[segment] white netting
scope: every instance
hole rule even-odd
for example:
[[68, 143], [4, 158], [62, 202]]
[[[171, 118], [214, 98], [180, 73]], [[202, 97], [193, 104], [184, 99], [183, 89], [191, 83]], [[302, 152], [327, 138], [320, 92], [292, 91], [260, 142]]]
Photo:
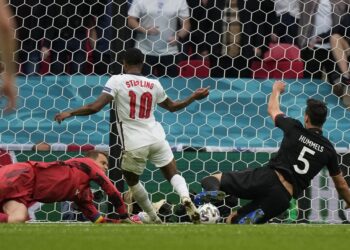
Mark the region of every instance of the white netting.
[[[197, 87], [210, 86], [211, 92], [209, 99], [192, 104], [184, 110], [171, 114], [160, 109], [156, 111], [156, 117], [164, 127], [169, 141], [174, 150], [179, 169], [189, 184], [192, 192], [200, 192], [200, 179], [214, 172], [262, 166], [276, 150], [282, 137], [281, 131], [275, 128], [267, 114], [267, 98], [271, 90], [272, 78], [285, 79], [288, 83], [288, 88], [281, 101], [283, 109], [287, 114], [301, 120], [306, 98], [315, 97], [326, 101], [330, 110], [330, 115], [323, 132], [334, 144], [341, 156], [340, 161], [347, 176], [349, 164], [348, 146], [350, 142], [347, 86], [348, 69], [340, 65], [345, 60], [334, 56], [336, 51], [342, 53], [342, 46], [348, 42], [347, 21], [348, 6], [345, 1], [331, 1], [237, 0], [187, 0], [188, 9], [183, 1], [172, 1], [171, 6], [166, 5], [169, 1], [139, 0], [129, 1], [115, 0], [85, 1], [43, 0], [10, 0], [17, 24], [16, 33], [18, 44], [16, 60], [18, 67], [19, 106], [14, 114], [0, 116], [0, 147], [10, 151], [13, 160], [24, 161], [28, 159], [50, 161], [76, 156], [91, 148], [108, 149], [111, 141], [109, 123], [110, 115], [108, 107], [94, 116], [74, 118], [62, 125], [54, 124], [53, 118], [56, 113], [69, 108], [75, 108], [92, 101], [99, 95], [110, 74], [121, 74], [120, 51], [138, 44], [144, 51], [148, 48], [147, 41], [153, 41], [144, 72], [159, 78], [171, 99], [185, 98]], [[338, 223], [346, 220], [347, 216], [342, 207], [332, 183], [326, 173], [322, 172], [313, 181], [311, 186], [298, 201], [299, 216], [295, 216], [295, 210], [290, 210], [291, 216], [282, 216], [283, 221], [316, 222]], [[141, 178], [154, 202], [164, 199], [176, 205], [178, 197], [156, 169], [150, 165]], [[39, 206], [35, 216], [40, 220], [62, 220], [61, 203]], [[33, 151], [33, 145], [43, 141], [51, 145], [50, 151]], [[170, 221], [176, 221], [184, 215], [179, 207], [176, 215], [166, 217]], [[104, 212], [108, 211], [104, 196], [97, 203]], [[111, 178], [119, 183], [117, 169], [113, 165]], [[174, 37], [178, 40], [168, 47]], [[147, 11], [153, 11], [151, 16], [147, 15]], [[329, 35], [343, 33], [337, 37]], [[233, 200], [230, 206], [237, 205]], [[78, 219], [73, 216], [67, 219]]]

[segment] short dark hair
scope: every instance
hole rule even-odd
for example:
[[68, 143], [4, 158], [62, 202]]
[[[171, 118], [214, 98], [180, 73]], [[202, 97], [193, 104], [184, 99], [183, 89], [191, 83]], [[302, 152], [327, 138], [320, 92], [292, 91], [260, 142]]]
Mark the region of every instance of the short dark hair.
[[129, 65], [136, 65], [143, 64], [144, 60], [144, 54], [139, 49], [135, 48], [128, 48], [124, 53], [124, 58], [123, 56], [124, 63], [128, 64]]
[[108, 160], [108, 154], [106, 152], [98, 150], [90, 150], [85, 153], [85, 157], [86, 157], [96, 160], [98, 158], [99, 154], [103, 154]]
[[305, 114], [309, 117], [311, 124], [315, 126], [322, 127], [322, 126], [326, 120], [328, 111], [327, 108], [327, 104], [322, 101], [310, 98], [310, 99], [307, 100], [307, 106], [305, 112]]

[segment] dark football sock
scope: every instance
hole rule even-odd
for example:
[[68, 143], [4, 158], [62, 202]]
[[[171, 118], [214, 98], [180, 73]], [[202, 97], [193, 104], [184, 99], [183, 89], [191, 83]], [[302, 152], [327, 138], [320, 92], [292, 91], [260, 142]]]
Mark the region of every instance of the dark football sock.
[[216, 177], [212, 176], [207, 176], [209, 177], [206, 177], [201, 180], [201, 184], [204, 190], [209, 191], [215, 191], [219, 190], [220, 186], [220, 182], [219, 181]]

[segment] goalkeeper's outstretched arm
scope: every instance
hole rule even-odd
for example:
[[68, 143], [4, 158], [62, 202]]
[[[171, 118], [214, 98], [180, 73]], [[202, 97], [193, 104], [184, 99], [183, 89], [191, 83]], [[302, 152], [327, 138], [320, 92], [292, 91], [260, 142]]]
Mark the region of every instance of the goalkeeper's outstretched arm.
[[98, 172], [92, 172], [92, 175], [91, 180], [95, 182], [99, 185], [100, 185], [102, 189], [109, 197], [109, 199], [112, 203], [116, 210], [120, 215], [122, 219], [124, 219], [128, 217], [126, 206], [122, 198], [121, 194], [105, 174], [100, 171]]

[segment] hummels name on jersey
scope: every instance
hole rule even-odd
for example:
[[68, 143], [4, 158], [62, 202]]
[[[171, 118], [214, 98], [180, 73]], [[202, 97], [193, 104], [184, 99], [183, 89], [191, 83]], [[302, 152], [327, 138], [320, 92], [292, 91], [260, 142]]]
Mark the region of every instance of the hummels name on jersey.
[[154, 83], [146, 81], [138, 80], [129, 80], [125, 82], [125, 83], [127, 87], [128, 88], [129, 88], [133, 87], [138, 86], [150, 89], [153, 89], [154, 85]]
[[323, 152], [324, 148], [324, 147], [312, 141], [306, 137], [302, 135], [300, 135], [299, 140], [299, 141], [316, 150], [320, 152]]

